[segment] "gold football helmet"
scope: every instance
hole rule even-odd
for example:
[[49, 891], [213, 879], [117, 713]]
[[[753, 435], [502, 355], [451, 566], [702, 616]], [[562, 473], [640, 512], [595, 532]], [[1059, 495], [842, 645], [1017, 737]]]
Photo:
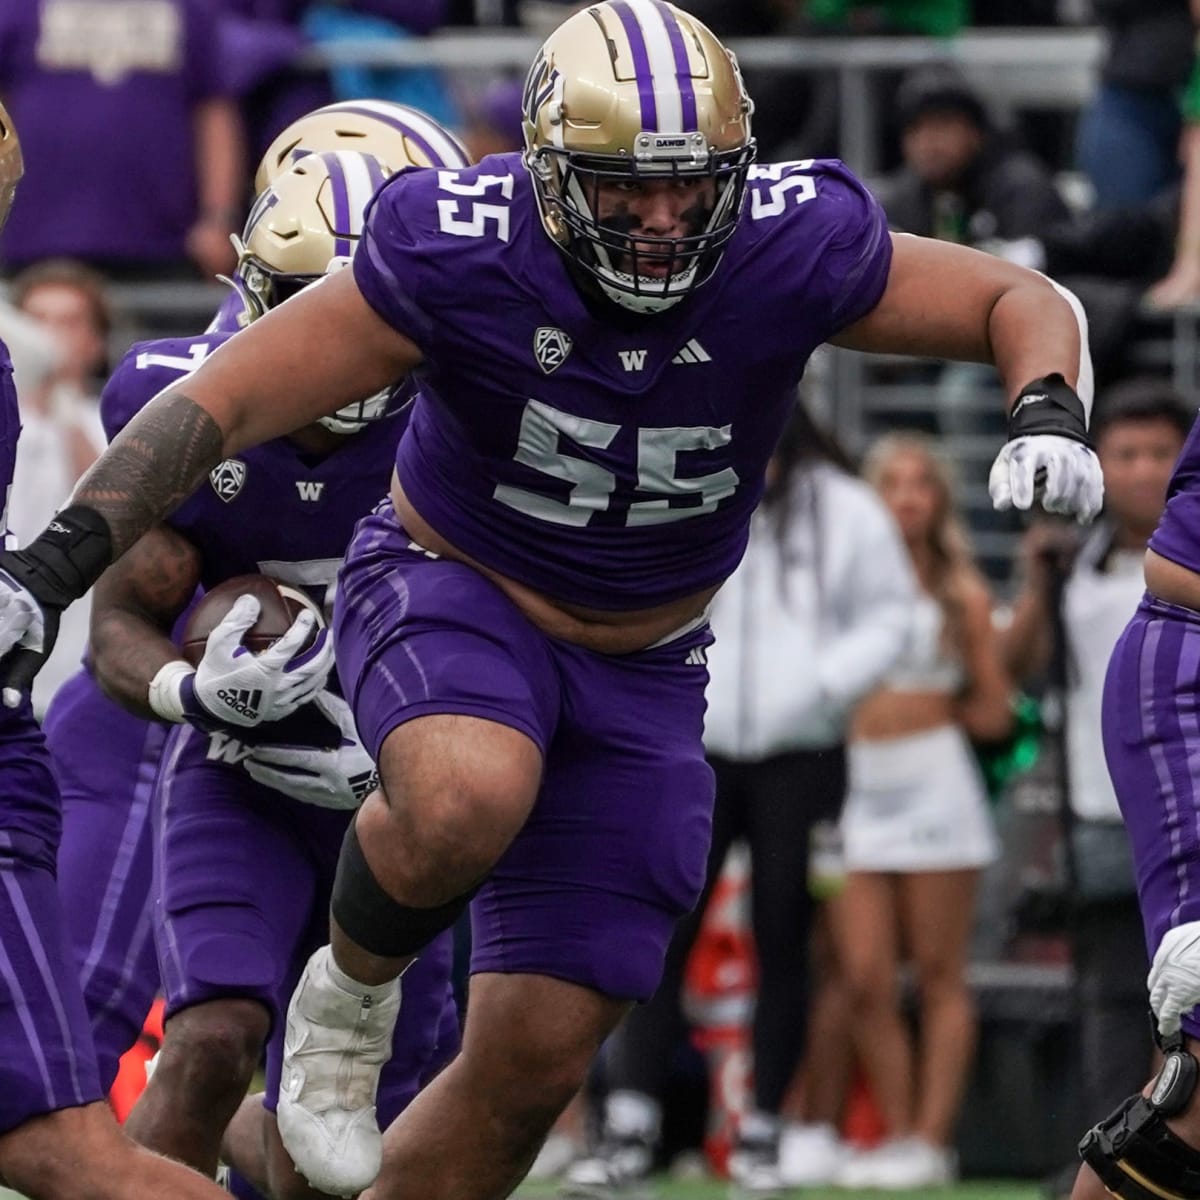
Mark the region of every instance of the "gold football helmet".
[[[748, 172], [756, 151], [749, 122], [753, 110], [734, 57], [700, 21], [663, 0], [604, 0], [572, 15], [545, 41], [527, 77], [523, 98], [526, 167], [531, 171], [544, 229], [569, 258], [616, 303], [642, 313], [669, 308], [710, 277], [738, 221]], [[597, 214], [597, 196], [601, 184], [712, 179], [710, 197], [684, 237], [630, 236], [628, 220], [602, 221]]]
[[[386, 165], [374, 156], [345, 150], [303, 155], [256, 198], [240, 240], [234, 238], [239, 258], [232, 283], [242, 298], [247, 322], [255, 319], [315, 281], [348, 265], [364, 228], [364, 209], [390, 173]], [[319, 422], [339, 434], [351, 434], [388, 412], [394, 389], [348, 406]]]
[[420, 111], [399, 103], [375, 100], [353, 100], [326, 105], [296, 120], [278, 135], [265, 152], [255, 175], [255, 191], [260, 194], [282, 173], [307, 153], [347, 150], [375, 156], [390, 167], [389, 174], [410, 166], [460, 168], [470, 164], [468, 153], [454, 134]]
[[17, 184], [24, 174], [23, 156], [15, 128], [4, 106], [0, 103], [0, 230], [4, 226], [12, 206]]

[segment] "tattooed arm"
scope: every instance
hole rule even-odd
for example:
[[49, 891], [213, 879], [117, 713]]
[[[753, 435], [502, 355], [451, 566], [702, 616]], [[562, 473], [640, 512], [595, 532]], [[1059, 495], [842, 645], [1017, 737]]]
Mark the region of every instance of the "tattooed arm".
[[247, 447], [293, 432], [348, 404], [393, 385], [422, 361], [418, 347], [379, 318], [360, 293], [350, 270], [344, 270], [297, 295], [224, 344], [194, 374], [160, 394], [131, 421], [79, 483], [70, 503], [30, 545], [19, 551], [0, 551], [0, 689], [5, 705], [16, 706], [52, 648], [61, 611], [87, 591], [105, 570], [192, 492], [219, 461]]
[[218, 462], [240, 450], [292, 432], [345, 405], [395, 383], [422, 361], [418, 347], [382, 321], [363, 299], [349, 269], [328, 278], [263, 317], [212, 354], [197, 371], [156, 398], [133, 419], [77, 486], [71, 503], [90, 509], [105, 520], [112, 540], [111, 558], [119, 558], [140, 536], [191, 494]]
[[141, 537], [99, 580], [94, 590], [91, 620], [91, 646], [95, 676], [103, 689], [122, 705], [142, 717], [156, 717], [148, 702], [149, 685], [165, 664], [181, 658], [179, 650], [171, 641], [168, 632], [195, 592], [200, 578], [200, 555], [193, 544], [173, 530], [160, 524]]

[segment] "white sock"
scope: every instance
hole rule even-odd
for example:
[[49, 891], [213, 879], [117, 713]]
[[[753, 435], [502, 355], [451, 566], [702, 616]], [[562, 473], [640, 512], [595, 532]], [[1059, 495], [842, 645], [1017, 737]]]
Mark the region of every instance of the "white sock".
[[390, 997], [397, 987], [398, 980], [393, 980], [377, 985], [366, 985], [346, 974], [335, 962], [331, 946], [326, 945], [319, 950], [314, 957], [320, 956], [324, 961], [326, 971], [333, 985], [345, 993], [357, 998], [367, 997], [373, 1000], [380, 1000]]

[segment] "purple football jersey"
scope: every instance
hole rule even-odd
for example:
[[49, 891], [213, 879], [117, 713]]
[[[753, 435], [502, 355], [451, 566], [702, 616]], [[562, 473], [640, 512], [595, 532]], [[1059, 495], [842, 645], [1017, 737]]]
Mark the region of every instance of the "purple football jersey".
[[[30, 701], [28, 695], [17, 709], [0, 706], [0, 791], [3, 807], [0, 823], [5, 833], [30, 833], [49, 846], [57, 845], [61, 824], [59, 796], [50, 776], [49, 759], [40, 730], [33, 717]], [[7, 346], [0, 340], [0, 544], [8, 544], [7, 523], [8, 499], [13, 480], [16, 450], [20, 429], [19, 411], [11, 361]]]
[[0, 89], [22, 139], [27, 170], [0, 246], [10, 267], [62, 255], [104, 261], [164, 262], [185, 259], [184, 238], [198, 211], [193, 113], [196, 103], [222, 91], [222, 66], [217, 49], [216, 17], [208, 0], [8, 0], [0, 5]]
[[1149, 542], [1149, 547], [1159, 554], [1194, 571], [1200, 572], [1200, 418], [1194, 422], [1177, 461], [1168, 487], [1167, 502], [1156, 529]]
[[[329, 613], [336, 575], [355, 524], [387, 492], [403, 412], [380, 419], [324, 457], [313, 458], [286, 438], [268, 442], [222, 462], [210, 474], [209, 480], [170, 517], [168, 522], [201, 552], [201, 583], [206, 589], [237, 575], [258, 571], [303, 589]], [[233, 334], [213, 332], [199, 337], [140, 343], [131, 348], [109, 380], [101, 398], [101, 417], [110, 440], [155, 395], [193, 369]]]
[[418, 345], [427, 359], [417, 374], [420, 393], [396, 457], [400, 478], [416, 510], [441, 534], [480, 563], [563, 601], [612, 610], [647, 608], [719, 583], [731, 573], [744, 551], [750, 517], [762, 494], [764, 474], [809, 356], [819, 345], [875, 307], [886, 284], [892, 249], [883, 213], [867, 189], [836, 160], [784, 163], [752, 167], [742, 221], [713, 277], [677, 306], [650, 317], [589, 307], [568, 274], [567, 262], [543, 231], [529, 177], [518, 155], [506, 153], [466, 170], [406, 171], [377, 193], [353, 264], [358, 284], [375, 311]]

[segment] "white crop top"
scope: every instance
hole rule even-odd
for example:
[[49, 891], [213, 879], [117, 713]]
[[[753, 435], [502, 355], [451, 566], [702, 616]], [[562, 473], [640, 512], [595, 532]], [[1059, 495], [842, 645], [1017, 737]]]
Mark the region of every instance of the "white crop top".
[[919, 591], [913, 605], [908, 643], [898, 662], [885, 678], [885, 686], [893, 690], [905, 692], [935, 692], [956, 693], [963, 687], [966, 677], [961, 658], [947, 652], [943, 639], [944, 614], [936, 599], [924, 591]]

